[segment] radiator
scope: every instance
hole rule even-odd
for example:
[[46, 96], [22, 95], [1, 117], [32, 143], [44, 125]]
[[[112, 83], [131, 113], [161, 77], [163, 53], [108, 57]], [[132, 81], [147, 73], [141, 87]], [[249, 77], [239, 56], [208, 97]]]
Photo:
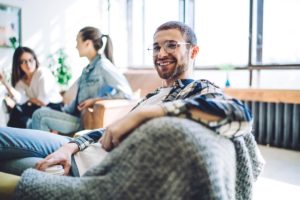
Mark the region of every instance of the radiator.
[[283, 148], [296, 150], [300, 150], [300, 104], [276, 103], [271, 103], [252, 101], [245, 101], [245, 103], [252, 112], [254, 119], [253, 133], [254, 133], [256, 140], [259, 144], [268, 145]]

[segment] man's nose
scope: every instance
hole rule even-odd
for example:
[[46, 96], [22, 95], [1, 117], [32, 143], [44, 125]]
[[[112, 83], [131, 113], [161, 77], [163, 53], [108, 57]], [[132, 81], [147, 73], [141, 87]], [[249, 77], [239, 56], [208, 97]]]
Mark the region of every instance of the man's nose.
[[159, 51], [157, 56], [160, 58], [167, 56], [168, 54], [164, 48], [162, 46]]

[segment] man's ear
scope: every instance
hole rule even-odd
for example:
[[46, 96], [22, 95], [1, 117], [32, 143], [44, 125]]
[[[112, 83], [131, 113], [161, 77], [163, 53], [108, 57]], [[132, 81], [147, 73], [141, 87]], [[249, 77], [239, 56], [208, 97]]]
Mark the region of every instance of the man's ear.
[[199, 52], [199, 46], [193, 46], [191, 50], [191, 59], [195, 59]]

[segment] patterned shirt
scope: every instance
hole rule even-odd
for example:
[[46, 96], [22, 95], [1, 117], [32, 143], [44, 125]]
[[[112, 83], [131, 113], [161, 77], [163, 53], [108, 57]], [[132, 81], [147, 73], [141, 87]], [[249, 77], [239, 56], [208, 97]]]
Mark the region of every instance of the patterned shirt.
[[[184, 79], [175, 81], [169, 94], [162, 100], [161, 105], [164, 110], [166, 115], [190, 119], [202, 124], [216, 132], [216, 133], [230, 138], [242, 135], [251, 131], [252, 123], [252, 115], [246, 106], [239, 100], [226, 96], [222, 90], [222, 89], [207, 80], [202, 79], [197, 81], [190, 79]], [[78, 144], [80, 150], [82, 150], [92, 143], [97, 142], [104, 132], [104, 128], [98, 129], [92, 131], [86, 135], [70, 141]], [[197, 109], [203, 112], [217, 116], [221, 118], [221, 120], [215, 121], [209, 121], [193, 117], [190, 111], [192, 109]], [[160, 92], [161, 88], [157, 88], [154, 92], [150, 93], [136, 105], [133, 109], [138, 107], [146, 100]]]

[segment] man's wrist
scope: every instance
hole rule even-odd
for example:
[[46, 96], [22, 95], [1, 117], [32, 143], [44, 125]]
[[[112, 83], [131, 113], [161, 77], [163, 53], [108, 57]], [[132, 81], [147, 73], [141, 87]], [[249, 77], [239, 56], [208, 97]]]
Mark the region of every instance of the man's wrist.
[[163, 109], [161, 105], [150, 105], [152, 106], [143, 107], [146, 109], [141, 109], [140, 112], [138, 119], [139, 118], [143, 120], [146, 120], [158, 117], [164, 116], [165, 114]]
[[79, 150], [79, 145], [76, 143], [72, 141], [68, 143], [63, 146], [68, 149], [71, 153], [72, 154], [74, 154], [78, 152]]

